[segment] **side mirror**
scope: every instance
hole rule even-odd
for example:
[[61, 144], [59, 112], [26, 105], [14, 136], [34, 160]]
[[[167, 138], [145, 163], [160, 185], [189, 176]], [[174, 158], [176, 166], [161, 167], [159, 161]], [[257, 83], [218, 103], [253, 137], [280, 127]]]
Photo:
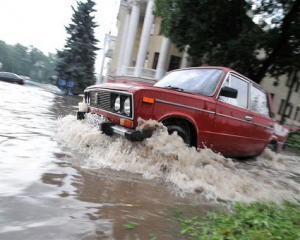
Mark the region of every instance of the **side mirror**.
[[237, 98], [238, 91], [236, 91], [238, 90], [227, 86], [225, 86], [223, 87], [222, 88], [220, 92], [220, 96], [222, 96], [232, 98]]

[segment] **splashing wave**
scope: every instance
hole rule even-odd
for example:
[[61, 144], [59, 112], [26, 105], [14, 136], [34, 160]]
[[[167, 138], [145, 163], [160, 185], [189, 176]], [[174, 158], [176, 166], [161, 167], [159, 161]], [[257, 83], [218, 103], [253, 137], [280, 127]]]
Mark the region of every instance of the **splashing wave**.
[[131, 142], [121, 137], [109, 137], [90, 127], [82, 121], [77, 121], [74, 116], [69, 115], [59, 119], [55, 138], [63, 144], [76, 150], [86, 153], [88, 157], [84, 161], [84, 167], [96, 169], [107, 168], [115, 170], [124, 170], [136, 174], [142, 174], [144, 178], [152, 179], [157, 178], [169, 183], [180, 192], [200, 194], [210, 200], [233, 201], [251, 202], [256, 201], [270, 201], [281, 202], [286, 199], [292, 201], [300, 196], [300, 158], [295, 156], [287, 156], [276, 154], [267, 150], [259, 157], [253, 160], [236, 161], [213, 152], [209, 149], [198, 150], [186, 147], [181, 138], [174, 134], [169, 136], [165, 127], [154, 121], [146, 121], [146, 126], [155, 124], [158, 126], [152, 137], [141, 142]]

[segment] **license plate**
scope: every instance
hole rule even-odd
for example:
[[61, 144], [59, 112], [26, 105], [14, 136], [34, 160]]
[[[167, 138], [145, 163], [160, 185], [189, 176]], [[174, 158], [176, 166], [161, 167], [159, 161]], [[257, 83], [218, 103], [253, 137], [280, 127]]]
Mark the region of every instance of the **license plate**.
[[94, 114], [86, 113], [85, 117], [86, 121], [86, 123], [92, 127], [94, 127], [98, 128], [100, 124], [107, 121], [107, 118], [103, 117], [104, 116], [100, 116], [96, 114]]

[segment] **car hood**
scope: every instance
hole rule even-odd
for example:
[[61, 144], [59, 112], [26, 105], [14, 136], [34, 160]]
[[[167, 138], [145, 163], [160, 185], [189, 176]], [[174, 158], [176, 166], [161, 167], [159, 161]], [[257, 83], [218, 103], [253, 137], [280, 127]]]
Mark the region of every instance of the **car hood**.
[[151, 88], [154, 86], [148, 84], [137, 82], [133, 82], [129, 83], [103, 83], [91, 86], [86, 88], [86, 90], [106, 89], [108, 89], [122, 91], [134, 92], [143, 89], [147, 88]]

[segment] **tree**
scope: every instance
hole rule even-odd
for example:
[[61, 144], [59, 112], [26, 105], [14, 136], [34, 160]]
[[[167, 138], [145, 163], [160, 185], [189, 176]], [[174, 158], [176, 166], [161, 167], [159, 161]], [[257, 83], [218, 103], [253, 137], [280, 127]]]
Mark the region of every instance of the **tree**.
[[300, 0], [279, 0], [269, 1], [265, 0], [260, 2], [256, 7], [255, 13], [260, 15], [265, 19], [269, 19], [271, 25], [271, 29], [267, 33], [265, 40], [261, 45], [265, 50], [267, 56], [257, 74], [256, 79], [261, 80], [265, 75], [267, 71], [273, 76], [277, 77], [278, 76], [285, 73], [292, 74], [295, 68], [299, 70], [300, 64]]
[[[234, 68], [259, 83], [268, 71], [274, 77], [290, 72], [291, 66], [295, 60], [299, 60], [300, 48], [300, 21], [299, 8], [300, 0], [278, 0], [270, 1], [266, 0], [254, 1], [259, 3], [255, 6], [251, 1], [240, 0], [155, 0], [156, 9], [154, 13], [162, 18], [162, 29], [165, 36], [169, 37], [174, 44], [182, 51], [186, 45], [190, 46], [188, 52], [196, 65], [222, 65]], [[262, 15], [262, 20], [256, 25], [248, 15], [251, 13]], [[270, 23], [268, 30], [265, 23], [269, 21]], [[261, 57], [262, 52], [264, 57]]]
[[4, 71], [16, 73], [16, 74], [28, 76], [34, 80], [41, 82], [49, 82], [49, 77], [56, 75], [54, 67], [56, 60], [52, 53], [47, 56], [42, 53], [42, 52], [33, 46], [26, 47], [18, 43], [15, 45], [11, 45], [7, 44], [3, 41], [0, 41], [0, 62], [2, 62], [3, 66], [1, 70]]
[[96, 56], [96, 52], [99, 48], [95, 47], [98, 41], [94, 36], [94, 28], [98, 26], [94, 20], [95, 16], [90, 15], [97, 10], [94, 9], [95, 4], [93, 0], [87, 0], [87, 3], [77, 2], [77, 10], [72, 7], [74, 12], [72, 16], [72, 22], [66, 29], [68, 36], [63, 50], [57, 52], [58, 62], [56, 69], [60, 77], [64, 78], [68, 81], [72, 81], [76, 84], [73, 93], [81, 93], [88, 86], [95, 83], [94, 67]]

